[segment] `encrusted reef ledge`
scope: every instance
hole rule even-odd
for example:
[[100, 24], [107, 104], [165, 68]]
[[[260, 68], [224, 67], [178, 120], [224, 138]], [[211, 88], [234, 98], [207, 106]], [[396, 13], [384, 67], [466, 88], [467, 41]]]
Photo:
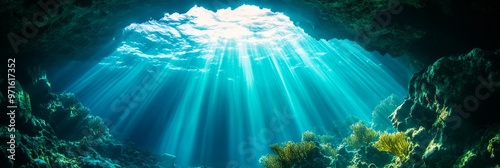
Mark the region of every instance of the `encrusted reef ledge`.
[[498, 167], [500, 163], [500, 138], [500, 119], [496, 117], [499, 110], [500, 94], [500, 50], [493, 52], [484, 51], [480, 49], [474, 49], [470, 53], [454, 57], [446, 57], [440, 59], [426, 69], [414, 75], [410, 81], [409, 94], [404, 103], [397, 108], [391, 116], [393, 125], [397, 130], [405, 132], [414, 144], [411, 152], [409, 161], [404, 163], [404, 167], [415, 165], [431, 167]]
[[[81, 104], [74, 94], [68, 93], [52, 93], [50, 83], [43, 74], [33, 78], [34, 82], [30, 85], [22, 85], [16, 82], [16, 94], [17, 106], [15, 132], [16, 147], [14, 161], [7, 157], [12, 154], [7, 150], [8, 146], [4, 145], [0, 146], [0, 162], [4, 168], [20, 167], [31, 168], [31, 167], [74, 168], [78, 167], [91, 168], [148, 167], [161, 168], [171, 168], [175, 167], [174, 162], [176, 157], [165, 153], [161, 155], [141, 150], [132, 143], [127, 143], [117, 140], [110, 134], [108, 129], [101, 118], [90, 114], [90, 110]], [[0, 120], [0, 141], [4, 143], [10, 140], [9, 124], [7, 119]], [[5, 99], [2, 97], [0, 104], [5, 104]]]

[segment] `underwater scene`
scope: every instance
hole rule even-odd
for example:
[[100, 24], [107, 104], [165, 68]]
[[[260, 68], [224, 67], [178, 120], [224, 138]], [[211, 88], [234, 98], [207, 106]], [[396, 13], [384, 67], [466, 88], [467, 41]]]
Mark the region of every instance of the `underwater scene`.
[[500, 93], [500, 12], [500, 1], [355, 0], [340, 0], [109, 0], [40, 0], [36, 1], [2, 1], [0, 11], [2, 26], [1, 54], [4, 61], [3, 74], [0, 79], [0, 104], [3, 109], [0, 122], [1, 168], [258, 168], [391, 168], [395, 167], [430, 168], [500, 168]]

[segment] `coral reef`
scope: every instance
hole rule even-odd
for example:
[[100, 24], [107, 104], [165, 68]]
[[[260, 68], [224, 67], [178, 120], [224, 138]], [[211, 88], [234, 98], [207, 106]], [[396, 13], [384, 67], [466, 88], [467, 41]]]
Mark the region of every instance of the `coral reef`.
[[310, 142], [315, 141], [315, 137], [314, 133], [310, 131], [307, 131], [303, 133], [302, 136], [302, 141], [305, 142]]
[[333, 148], [330, 144], [321, 143], [323, 144], [320, 144], [321, 153], [326, 156], [336, 157], [338, 153], [337, 149]]
[[495, 142], [495, 137], [500, 131], [498, 118], [492, 117], [493, 112], [500, 110], [497, 104], [500, 100], [500, 95], [494, 91], [500, 86], [500, 71], [498, 67], [500, 51], [490, 52], [474, 48], [470, 53], [452, 57], [445, 57], [440, 59], [426, 69], [414, 75], [410, 81], [408, 98], [391, 114], [393, 124], [398, 131], [406, 132], [415, 145], [409, 156], [409, 160], [401, 165], [418, 165], [448, 167], [490, 167], [498, 166], [499, 160], [487, 153], [490, 142]]
[[410, 148], [411, 143], [407, 141], [407, 138], [404, 132], [399, 132], [390, 134], [386, 132], [384, 132], [384, 133], [380, 135], [380, 138], [374, 145], [375, 148], [380, 151], [389, 152], [393, 154], [398, 157], [401, 161], [404, 161], [408, 159], [408, 156]]
[[[393, 127], [399, 132], [392, 133], [384, 132], [375, 143], [371, 145], [377, 138], [379, 134], [359, 121], [351, 126], [352, 135], [339, 134], [334, 131], [324, 131], [315, 138], [307, 138], [322, 142], [307, 141], [319, 148], [319, 153], [324, 156], [319, 158], [328, 158], [332, 161], [324, 167], [471, 167], [499, 167], [500, 161], [500, 123], [493, 113], [499, 111], [500, 94], [496, 93], [500, 86], [500, 50], [492, 52], [475, 49], [468, 53], [454, 57], [445, 57], [440, 59], [426, 69], [415, 74], [412, 78], [409, 85], [409, 94], [402, 104], [397, 107], [390, 116]], [[282, 161], [276, 155], [269, 155], [261, 159], [262, 163], [283, 166]], [[388, 104], [382, 103], [374, 111], [378, 110], [388, 112], [384, 108]], [[354, 121], [348, 118], [335, 129]], [[335, 139], [342, 135], [346, 138], [342, 143]], [[392, 97], [381, 102], [391, 100], [389, 104], [393, 108]], [[272, 148], [284, 149], [284, 147], [274, 145]], [[287, 162], [286, 165], [301, 166], [296, 164]], [[313, 133], [307, 131], [307, 137], [311, 137]], [[351, 151], [348, 147], [356, 149]]]
[[[74, 94], [66, 93], [50, 93], [50, 84], [43, 73], [38, 73], [42, 75], [35, 75], [33, 84], [26, 87], [31, 89], [25, 90], [23, 86], [16, 82], [16, 99], [18, 107], [18, 111], [16, 117], [16, 129], [15, 134], [17, 147], [14, 162], [8, 158], [7, 146], [1, 146], [0, 162], [4, 168], [15, 167], [51, 167], [55, 168], [62, 167], [66, 168], [87, 167], [104, 167], [108, 168], [117, 167], [158, 167], [168, 168], [175, 167], [174, 163], [175, 157], [171, 155], [165, 154], [161, 155], [141, 150], [133, 144], [120, 141], [116, 139], [109, 133], [108, 129], [100, 117], [94, 116], [90, 114], [90, 110], [81, 104]], [[0, 140], [4, 142], [9, 141], [10, 137], [6, 120], [0, 120]]]
[[364, 124], [360, 121], [350, 127], [353, 132], [350, 136], [345, 139], [346, 144], [351, 147], [355, 149], [359, 149], [360, 148], [368, 145], [372, 142], [375, 141], [378, 136], [378, 133], [373, 130], [374, 129], [369, 128]]
[[259, 161], [264, 167], [269, 168], [275, 168], [298, 167], [326, 167], [330, 162], [330, 160], [322, 155], [319, 149], [314, 142], [302, 142], [298, 143], [288, 142], [280, 145], [276, 144], [271, 145], [270, 148], [275, 155], [267, 155], [260, 158]]

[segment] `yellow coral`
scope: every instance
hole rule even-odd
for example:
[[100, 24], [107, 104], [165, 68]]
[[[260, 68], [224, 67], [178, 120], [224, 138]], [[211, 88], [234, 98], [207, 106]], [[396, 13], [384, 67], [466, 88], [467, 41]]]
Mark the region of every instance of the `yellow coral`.
[[354, 148], [354, 149], [358, 149], [370, 143], [375, 140], [378, 136], [377, 131], [376, 133], [373, 129], [369, 128], [364, 124], [361, 121], [357, 123], [352, 125], [351, 124], [351, 129], [353, 132], [349, 137], [345, 139], [346, 144]]
[[383, 151], [392, 153], [403, 161], [408, 159], [408, 158], [411, 142], [407, 141], [407, 139], [405, 133], [403, 132], [394, 133], [390, 134], [386, 132], [384, 132], [380, 137], [380, 138], [374, 145], [374, 147], [380, 151]]
[[267, 155], [260, 158], [260, 162], [264, 167], [269, 168], [276, 168], [291, 167], [295, 164], [305, 161], [310, 157], [311, 157], [314, 151], [313, 151], [316, 146], [314, 142], [304, 142], [298, 143], [288, 142], [281, 145], [277, 144], [274, 144], [270, 146], [271, 151], [277, 155]]

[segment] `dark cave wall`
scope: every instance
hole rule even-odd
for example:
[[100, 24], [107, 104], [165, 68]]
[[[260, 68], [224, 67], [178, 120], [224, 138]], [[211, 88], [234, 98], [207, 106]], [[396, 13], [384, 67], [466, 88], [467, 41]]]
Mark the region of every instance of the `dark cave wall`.
[[53, 0], [45, 1], [21, 1], [3, 2], [2, 6], [4, 6], [0, 12], [2, 16], [2, 22], [9, 26], [2, 26], [1, 31], [5, 38], [1, 41], [2, 47], [2, 53], [15, 56], [19, 63], [23, 63], [27, 66], [38, 65], [64, 64], [66, 62], [72, 60], [83, 60], [88, 61], [99, 60], [99, 57], [95, 58], [93, 56], [97, 54], [104, 55], [115, 49], [114, 48], [123, 36], [121, 30], [130, 23], [147, 21], [150, 18], [159, 18], [164, 15], [164, 10], [159, 7], [171, 6], [169, 4], [175, 2], [157, 0], [143, 1], [105, 1]]
[[500, 97], [498, 90], [500, 86], [500, 69], [498, 65], [500, 61], [500, 50], [490, 52], [479, 49], [474, 49], [468, 53], [453, 57], [442, 58], [413, 76], [409, 85], [409, 93], [407, 98], [390, 116], [393, 125], [398, 131], [407, 133], [413, 144], [409, 160], [401, 165], [407, 167], [414, 165], [432, 167], [498, 167], [500, 158], [494, 156], [499, 154], [500, 122], [494, 113], [500, 110], [498, 104]]
[[[444, 56], [455, 55], [469, 51], [474, 48], [481, 48], [487, 50], [494, 50], [500, 46], [500, 26], [496, 24], [500, 18], [500, 13], [494, 11], [500, 9], [500, 1], [486, 0], [482, 1], [464, 0], [453, 1], [447, 0], [432, 1], [420, 0], [360, 0], [356, 1], [344, 0], [189, 0], [147, 0], [143, 1], [131, 0], [120, 1], [116, 0], [107, 1], [101, 0], [88, 1], [78, 0], [27, 0], [23, 1], [6, 1], [0, 2], [3, 7], [0, 11], [2, 26], [0, 30], [4, 37], [0, 42], [2, 55], [14, 56], [27, 66], [39, 65], [48, 66], [64, 64], [71, 60], [96, 61], [113, 51], [121, 39], [128, 35], [122, 33], [122, 29], [131, 23], [161, 18], [166, 13], [185, 12], [195, 5], [202, 6], [211, 10], [230, 7], [236, 7], [242, 4], [251, 4], [285, 13], [296, 25], [301, 27], [312, 36], [319, 39], [328, 39], [335, 38], [355, 40], [367, 50], [390, 54], [396, 56], [409, 55], [418, 64], [423, 67]], [[12, 46], [10, 40], [14, 41], [17, 51]], [[48, 4], [47, 9], [38, 3]]]

